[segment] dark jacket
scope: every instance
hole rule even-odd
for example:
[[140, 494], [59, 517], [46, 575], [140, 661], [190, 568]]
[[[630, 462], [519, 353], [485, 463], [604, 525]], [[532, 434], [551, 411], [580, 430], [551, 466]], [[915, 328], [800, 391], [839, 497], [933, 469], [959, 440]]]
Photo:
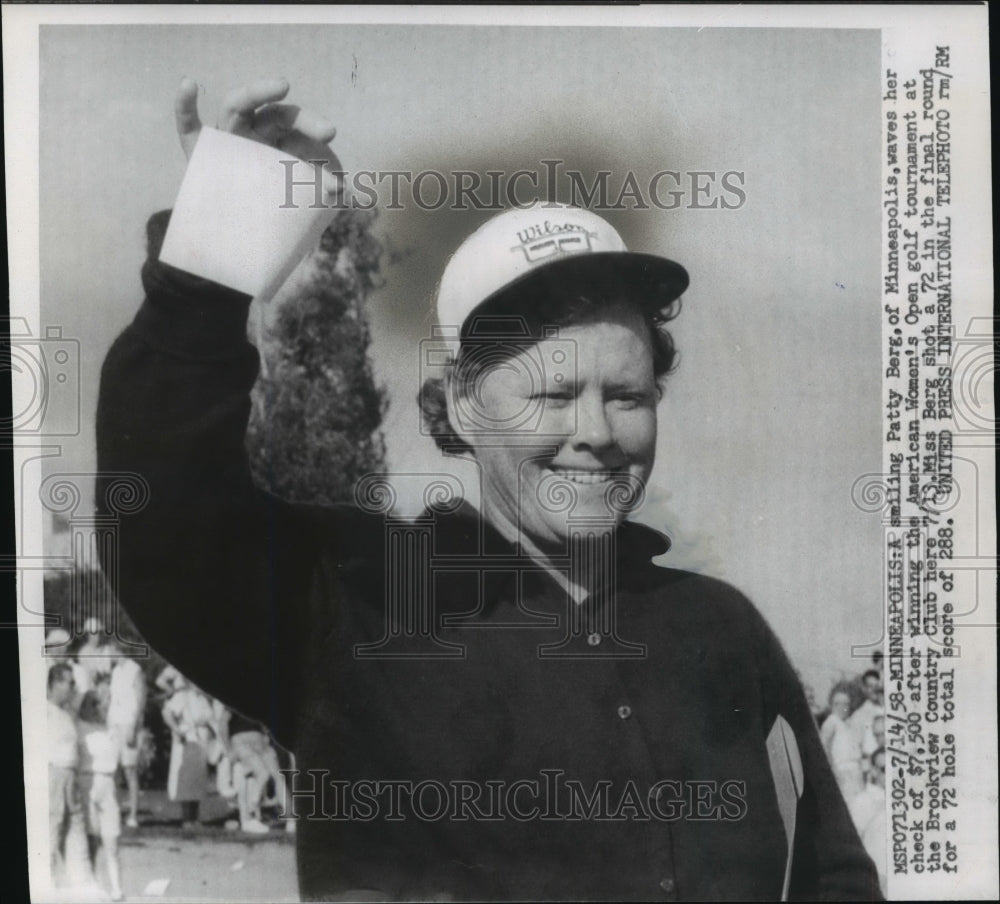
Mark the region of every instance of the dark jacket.
[[[325, 508], [288, 504], [253, 487], [243, 441], [259, 359], [246, 338], [247, 297], [157, 263], [156, 253], [167, 218], [160, 214], [150, 222], [151, 256], [143, 271], [147, 300], [105, 360], [98, 416], [99, 469], [103, 472], [135, 472], [149, 485], [149, 501], [140, 511], [120, 516], [117, 548], [107, 555], [120, 599], [150, 644], [199, 686], [268, 728], [297, 755], [298, 872], [303, 898], [323, 899], [348, 890], [373, 889], [389, 898], [665, 900], [778, 899], [784, 875], [786, 844], [764, 742], [779, 713], [795, 731], [805, 773], [795, 844], [791, 898], [878, 899], [877, 873], [861, 847], [827, 763], [798, 681], [779, 643], [753, 606], [737, 590], [714, 580], [651, 563], [667, 546], [655, 531], [627, 524], [617, 533], [616, 580], [600, 606], [577, 609], [551, 578], [464, 507], [450, 513], [430, 512], [411, 529], [349, 506]], [[386, 566], [400, 534], [429, 542], [404, 572]], [[425, 629], [401, 621], [400, 597], [424, 586]], [[106, 479], [98, 485], [98, 505], [106, 503]]]

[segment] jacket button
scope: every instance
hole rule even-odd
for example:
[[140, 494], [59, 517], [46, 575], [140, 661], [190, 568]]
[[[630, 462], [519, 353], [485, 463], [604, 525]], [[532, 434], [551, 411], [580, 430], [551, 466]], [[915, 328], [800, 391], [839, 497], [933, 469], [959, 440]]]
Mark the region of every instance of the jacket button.
[[587, 639], [587, 643], [591, 646], [598, 646], [601, 642], [601, 635], [595, 632], [588, 635]]
[[618, 707], [617, 712], [618, 716], [623, 720], [630, 718], [632, 711], [631, 706], [625, 704]]
[[660, 880], [659, 885], [662, 890], [667, 893], [670, 894], [674, 893], [676, 889], [676, 881], [672, 878], [668, 877]]

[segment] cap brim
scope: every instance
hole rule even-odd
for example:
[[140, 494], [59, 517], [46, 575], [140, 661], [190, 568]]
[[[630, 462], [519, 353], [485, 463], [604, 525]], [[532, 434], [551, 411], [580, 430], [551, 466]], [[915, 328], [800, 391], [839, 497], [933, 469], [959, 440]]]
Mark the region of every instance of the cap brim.
[[689, 284], [689, 276], [685, 268], [672, 260], [652, 254], [623, 251], [569, 255], [537, 267], [500, 288], [485, 299], [467, 315], [465, 325], [469, 324], [475, 315], [501, 315], [509, 304], [526, 293], [565, 292], [568, 287], [576, 287], [607, 296], [609, 302], [625, 298], [636, 303], [645, 310], [655, 312], [665, 308], [681, 296]]

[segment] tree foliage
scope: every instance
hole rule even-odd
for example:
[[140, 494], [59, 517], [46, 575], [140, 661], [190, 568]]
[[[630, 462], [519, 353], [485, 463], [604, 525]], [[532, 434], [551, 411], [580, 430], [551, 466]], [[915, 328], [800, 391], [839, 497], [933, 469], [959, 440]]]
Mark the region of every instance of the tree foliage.
[[368, 356], [370, 333], [364, 306], [369, 294], [378, 284], [383, 247], [371, 232], [373, 213], [348, 209], [341, 211], [325, 233], [302, 278], [282, 300], [260, 348], [263, 361], [261, 376], [252, 394], [254, 403], [247, 440], [252, 470], [259, 485], [284, 498], [294, 501], [329, 503], [351, 499], [355, 481], [367, 473], [384, 470], [385, 446], [380, 427], [386, 404], [384, 391], [376, 385]]

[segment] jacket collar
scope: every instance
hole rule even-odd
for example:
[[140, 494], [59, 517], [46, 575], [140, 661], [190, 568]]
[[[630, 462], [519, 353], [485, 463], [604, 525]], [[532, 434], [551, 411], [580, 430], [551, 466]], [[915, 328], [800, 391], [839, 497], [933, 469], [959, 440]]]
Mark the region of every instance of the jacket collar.
[[[487, 605], [492, 607], [503, 597], [511, 598], [515, 591], [514, 581], [521, 580], [530, 596], [562, 594], [553, 577], [545, 571], [543, 565], [529, 556], [520, 545], [505, 539], [468, 501], [463, 501], [456, 510], [443, 513], [426, 509], [421, 518], [434, 520], [434, 555], [444, 557], [468, 557], [476, 559], [478, 567], [482, 567], [485, 560], [496, 560], [496, 571], [503, 575], [487, 582], [484, 588]], [[638, 590], [649, 586], [658, 569], [650, 560], [670, 549], [670, 539], [664, 534], [641, 523], [626, 521], [616, 530], [616, 589]]]

